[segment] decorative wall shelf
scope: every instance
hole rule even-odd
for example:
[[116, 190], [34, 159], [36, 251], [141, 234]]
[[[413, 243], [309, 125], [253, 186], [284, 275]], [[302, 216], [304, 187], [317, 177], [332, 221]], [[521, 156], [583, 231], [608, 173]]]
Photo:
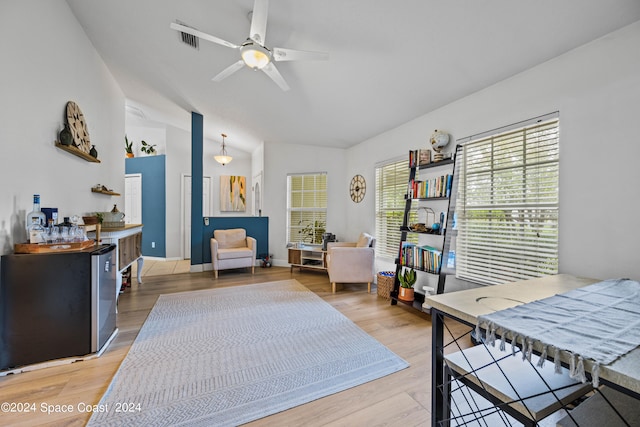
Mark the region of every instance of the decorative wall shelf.
[[57, 141], [55, 141], [55, 146], [67, 152], [77, 156], [89, 162], [102, 163], [98, 159], [83, 151], [73, 146], [64, 145]]
[[111, 191], [93, 188], [90, 190], [94, 193], [97, 193], [106, 195], [115, 196], [119, 196], [122, 194]]

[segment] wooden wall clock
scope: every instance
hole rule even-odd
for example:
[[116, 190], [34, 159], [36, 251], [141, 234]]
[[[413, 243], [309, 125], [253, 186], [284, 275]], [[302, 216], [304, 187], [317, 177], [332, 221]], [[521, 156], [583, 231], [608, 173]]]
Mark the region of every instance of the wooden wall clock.
[[351, 181], [350, 188], [350, 194], [352, 199], [356, 204], [362, 201], [365, 195], [366, 191], [366, 182], [363, 176], [358, 174], [353, 177]]
[[89, 153], [91, 149], [91, 145], [89, 135], [83, 113], [75, 102], [69, 101], [66, 107], [67, 122], [72, 133], [74, 144], [80, 150], [86, 153]]

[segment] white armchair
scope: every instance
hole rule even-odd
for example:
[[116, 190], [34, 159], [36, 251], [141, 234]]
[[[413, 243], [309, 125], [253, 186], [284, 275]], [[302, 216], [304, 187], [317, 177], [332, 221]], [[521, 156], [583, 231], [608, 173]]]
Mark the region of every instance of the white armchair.
[[257, 242], [255, 238], [247, 236], [245, 229], [227, 229], [225, 230], [214, 230], [214, 237], [210, 239], [211, 253], [212, 262], [215, 278], [218, 278], [218, 270], [250, 267], [253, 275], [255, 266]]
[[332, 293], [336, 293], [336, 283], [367, 283], [369, 294], [371, 291], [371, 284], [375, 278], [374, 271], [375, 255], [374, 251], [375, 239], [366, 233], [362, 233], [358, 242], [329, 242], [327, 245], [327, 264], [329, 279], [332, 285]]

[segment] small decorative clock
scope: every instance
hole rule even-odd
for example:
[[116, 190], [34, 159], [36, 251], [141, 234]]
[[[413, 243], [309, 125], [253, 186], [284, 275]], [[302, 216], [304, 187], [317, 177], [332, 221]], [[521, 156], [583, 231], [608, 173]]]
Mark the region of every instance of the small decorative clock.
[[366, 182], [363, 176], [358, 174], [353, 177], [351, 181], [350, 188], [350, 195], [352, 200], [356, 203], [358, 203], [362, 201], [365, 195], [366, 191]]
[[78, 149], [88, 154], [90, 151], [92, 146], [86, 124], [84, 116], [78, 105], [74, 101], [69, 101], [66, 106], [66, 118], [73, 138], [74, 144]]

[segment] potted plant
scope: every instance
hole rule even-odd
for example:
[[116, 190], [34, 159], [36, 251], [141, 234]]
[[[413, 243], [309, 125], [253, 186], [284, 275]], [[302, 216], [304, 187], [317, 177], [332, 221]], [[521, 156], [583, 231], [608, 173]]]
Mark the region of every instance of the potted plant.
[[414, 300], [414, 291], [413, 286], [417, 279], [416, 272], [412, 267], [411, 269], [403, 268], [403, 272], [398, 276], [400, 283], [400, 287], [398, 297], [401, 300], [410, 302]]
[[142, 140], [141, 143], [142, 145], [141, 150], [145, 153], [149, 155], [155, 154], [156, 152], [155, 148], [156, 144], [151, 145], [151, 144], [146, 143], [146, 141]]
[[[312, 244], [318, 244], [322, 243], [322, 236], [326, 231], [324, 221], [317, 221], [308, 222], [298, 233], [303, 235], [302, 242], [307, 241]], [[300, 220], [299, 224], [303, 223]]]
[[134, 154], [132, 150], [132, 145], [133, 141], [129, 142], [127, 137], [125, 134], [125, 145], [126, 157], [131, 158], [135, 157], [134, 156]]

